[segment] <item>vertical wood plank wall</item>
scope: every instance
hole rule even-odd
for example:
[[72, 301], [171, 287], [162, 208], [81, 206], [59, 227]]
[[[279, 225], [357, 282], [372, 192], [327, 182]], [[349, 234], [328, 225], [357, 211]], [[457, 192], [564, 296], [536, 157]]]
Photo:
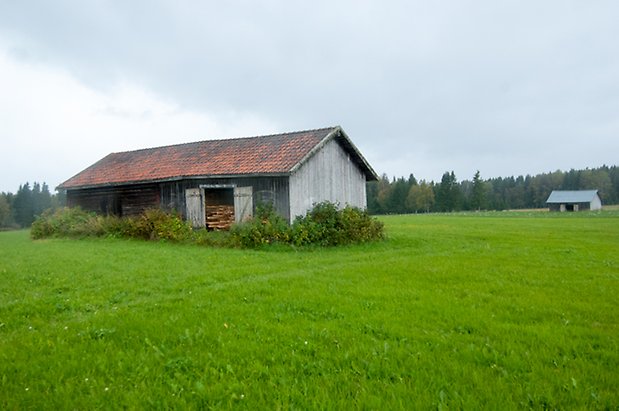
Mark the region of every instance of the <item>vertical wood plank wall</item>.
[[[290, 218], [289, 209], [288, 177], [284, 176], [269, 177], [218, 178], [206, 179], [192, 179], [169, 182], [111, 187], [105, 187], [77, 190], [68, 190], [67, 195], [67, 205], [71, 207], [79, 206], [86, 210], [106, 214], [113, 214], [123, 216], [137, 215], [149, 208], [161, 208], [167, 211], [177, 212], [187, 219], [185, 189], [198, 188], [202, 185], [234, 185], [240, 187], [251, 186], [253, 193], [257, 197], [261, 193], [267, 192], [269, 196], [262, 196], [271, 199], [276, 210], [286, 219]], [[256, 205], [261, 198], [255, 197], [252, 205]]]
[[88, 211], [92, 211], [104, 214], [113, 214], [121, 216], [125, 216], [138, 215], [148, 208], [159, 207], [160, 201], [159, 187], [155, 184], [140, 185], [119, 187], [108, 187], [79, 190], [69, 190], [67, 193], [67, 205], [70, 207], [79, 206]]
[[289, 191], [288, 177], [279, 176], [277, 177], [253, 177], [231, 178], [219, 178], [205, 179], [185, 180], [174, 182], [162, 183], [160, 187], [161, 191], [161, 207], [168, 210], [174, 210], [180, 213], [185, 217], [186, 204], [185, 201], [185, 190], [189, 188], [198, 188], [201, 184], [210, 185], [234, 185], [238, 187], [252, 187], [254, 197], [253, 206], [258, 205], [260, 198], [256, 197], [262, 192], [269, 192], [275, 208], [284, 218], [289, 219]]
[[290, 204], [291, 220], [298, 215], [305, 214], [315, 203], [324, 201], [337, 202], [342, 207], [349, 205], [366, 209], [366, 180], [365, 176], [351, 159], [348, 154], [335, 140], [331, 140], [290, 177]]

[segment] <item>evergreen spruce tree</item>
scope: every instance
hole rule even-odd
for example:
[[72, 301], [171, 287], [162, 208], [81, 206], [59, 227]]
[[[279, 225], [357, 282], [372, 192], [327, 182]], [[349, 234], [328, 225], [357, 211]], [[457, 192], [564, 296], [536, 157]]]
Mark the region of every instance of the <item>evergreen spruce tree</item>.
[[367, 208], [367, 211], [371, 214], [375, 215], [376, 214], [381, 214], [381, 209], [378, 200], [378, 181], [371, 181], [366, 183]]
[[480, 210], [485, 207], [485, 185], [483, 181], [480, 177], [480, 173], [478, 169], [473, 178], [473, 183], [472, 194], [470, 204], [471, 202], [471, 209]]
[[12, 217], [11, 214], [11, 209], [8, 197], [8, 195], [4, 193], [0, 193], [0, 228], [7, 227], [11, 224]]
[[406, 206], [406, 201], [409, 190], [409, 184], [404, 178], [400, 178], [392, 184], [392, 188], [390, 193], [390, 197], [388, 202], [389, 208], [389, 213], [402, 214], [406, 213], [409, 211]]
[[32, 223], [34, 219], [33, 206], [32, 191], [28, 182], [25, 184], [20, 186], [13, 200], [13, 216], [16, 223], [23, 227], [29, 227]]
[[436, 194], [436, 206], [438, 211], [455, 211], [459, 209], [461, 198], [460, 188], [457, 183], [455, 174], [452, 170], [451, 172], [445, 172], [442, 177], [441, 181]]

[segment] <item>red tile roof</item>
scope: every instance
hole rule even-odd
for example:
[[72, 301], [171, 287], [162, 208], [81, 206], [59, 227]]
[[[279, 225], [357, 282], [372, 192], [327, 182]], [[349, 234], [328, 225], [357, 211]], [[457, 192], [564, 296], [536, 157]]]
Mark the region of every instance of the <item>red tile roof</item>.
[[336, 138], [362, 168], [364, 173], [370, 177], [375, 177], [375, 173], [343, 132], [340, 127], [327, 128], [256, 137], [204, 141], [110, 154], [60, 185], [59, 189], [67, 189], [181, 179], [187, 177], [212, 177], [250, 175], [284, 175], [289, 174], [330, 138]]

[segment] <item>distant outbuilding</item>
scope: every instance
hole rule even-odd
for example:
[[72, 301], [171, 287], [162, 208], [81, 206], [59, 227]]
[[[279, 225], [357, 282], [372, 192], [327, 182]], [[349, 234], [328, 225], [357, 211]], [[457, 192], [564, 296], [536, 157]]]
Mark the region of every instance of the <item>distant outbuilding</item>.
[[567, 191], [553, 190], [546, 202], [550, 211], [558, 211], [562, 212], [567, 211], [598, 210], [602, 209], [602, 204], [601, 199], [598, 194], [598, 190], [587, 190]]

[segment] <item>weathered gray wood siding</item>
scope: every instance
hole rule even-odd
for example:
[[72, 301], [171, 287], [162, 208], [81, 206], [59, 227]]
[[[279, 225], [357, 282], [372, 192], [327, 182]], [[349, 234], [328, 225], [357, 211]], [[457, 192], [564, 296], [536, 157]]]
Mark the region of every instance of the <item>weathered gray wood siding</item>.
[[[112, 214], [122, 216], [138, 215], [148, 208], [161, 208], [167, 211], [177, 212], [186, 218], [186, 203], [185, 190], [189, 188], [198, 188], [202, 185], [226, 185], [240, 187], [252, 187], [252, 202], [254, 206], [267, 201], [272, 203], [277, 211], [289, 221], [290, 217], [288, 177], [282, 176], [272, 177], [217, 178], [209, 179], [191, 179], [178, 181], [137, 185], [118, 186], [71, 190], [67, 190], [67, 206], [72, 207], [79, 206], [86, 210], [104, 214]], [[234, 198], [231, 193], [231, 202]]]
[[232, 178], [192, 179], [165, 183], [161, 183], [160, 187], [161, 207], [167, 210], [173, 210], [178, 212], [185, 216], [186, 208], [185, 190], [189, 188], [198, 188], [202, 185], [227, 185], [239, 187], [252, 187], [253, 203], [254, 207], [262, 202], [271, 202], [279, 213], [288, 220], [290, 219], [289, 191], [288, 177], [280, 176], [275, 177], [254, 177]]
[[141, 185], [114, 187], [106, 187], [76, 190], [68, 190], [67, 195], [67, 205], [70, 207], [79, 206], [85, 210], [105, 214], [112, 214], [122, 216], [138, 215], [148, 208], [154, 208], [159, 207], [160, 203], [159, 189], [156, 184], [146, 184]]
[[347, 153], [335, 140], [331, 140], [317, 152], [290, 177], [290, 209], [291, 219], [299, 215], [303, 215], [316, 203], [324, 201], [339, 203], [341, 207], [349, 205], [365, 209], [366, 205], [366, 180], [365, 176]]

